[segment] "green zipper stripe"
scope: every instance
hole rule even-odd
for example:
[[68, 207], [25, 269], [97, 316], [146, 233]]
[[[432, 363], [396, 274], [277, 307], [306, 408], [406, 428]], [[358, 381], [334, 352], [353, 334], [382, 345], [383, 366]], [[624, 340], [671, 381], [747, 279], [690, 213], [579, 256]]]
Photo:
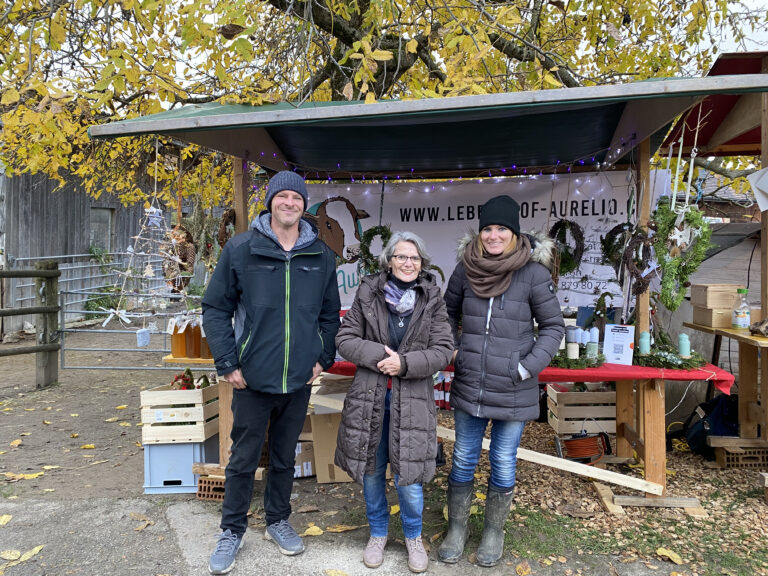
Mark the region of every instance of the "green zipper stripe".
[[282, 383], [283, 393], [287, 393], [287, 377], [289, 358], [290, 330], [290, 257], [286, 262], [286, 278], [285, 301], [285, 331], [284, 354], [284, 366]]
[[248, 336], [241, 346], [240, 349], [238, 357], [239, 360], [242, 360], [242, 356], [251, 338], [253, 332], [249, 332]]

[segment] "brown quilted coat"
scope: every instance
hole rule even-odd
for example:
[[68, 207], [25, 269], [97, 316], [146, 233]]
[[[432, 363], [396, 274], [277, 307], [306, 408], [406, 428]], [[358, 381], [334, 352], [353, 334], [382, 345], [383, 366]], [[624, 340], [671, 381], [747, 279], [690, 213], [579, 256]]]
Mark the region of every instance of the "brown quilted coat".
[[[400, 375], [392, 378], [390, 434], [390, 462], [393, 474], [399, 474], [401, 485], [429, 482], [434, 475], [437, 446], [436, 431], [436, 410], [433, 391], [433, 374], [448, 365], [453, 349], [453, 339], [444, 302], [439, 290], [430, 277], [421, 277], [415, 287], [418, 296], [410, 324], [398, 350], [403, 368]], [[362, 278], [352, 306], [345, 316], [335, 341], [340, 355], [357, 366], [356, 374], [345, 400], [334, 462], [362, 484], [364, 474], [374, 472], [376, 453], [381, 434], [388, 377], [377, 370], [376, 364], [386, 357], [384, 347], [388, 342], [388, 316], [383, 289], [387, 279], [387, 273]]]

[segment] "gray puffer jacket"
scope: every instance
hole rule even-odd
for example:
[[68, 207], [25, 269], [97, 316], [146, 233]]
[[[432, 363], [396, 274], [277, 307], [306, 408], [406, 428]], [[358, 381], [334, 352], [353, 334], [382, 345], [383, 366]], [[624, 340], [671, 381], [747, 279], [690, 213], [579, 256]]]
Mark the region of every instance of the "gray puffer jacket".
[[[553, 241], [545, 235], [529, 236], [532, 248], [532, 256], [528, 263], [514, 273], [508, 290], [500, 296], [490, 299], [478, 297], [471, 289], [462, 260], [464, 249], [477, 235], [472, 233], [463, 239], [459, 247], [459, 262], [451, 277], [444, 297], [458, 352], [455, 363], [455, 376], [451, 389], [451, 406], [478, 417], [506, 420], [525, 421], [535, 419], [539, 416], [538, 374], [547, 366], [558, 349], [565, 331], [563, 318], [551, 276]], [[522, 380], [517, 365], [522, 365], [532, 376]], [[534, 337], [534, 318], [538, 325], [538, 335]]]
[[[398, 350], [401, 361], [401, 373], [392, 379], [389, 439], [390, 464], [394, 474], [399, 474], [401, 485], [429, 482], [434, 475], [437, 448], [435, 407], [432, 375], [448, 365], [453, 349], [453, 343], [445, 306], [439, 290], [430, 277], [421, 277], [415, 286], [417, 297], [412, 318]], [[344, 317], [336, 342], [340, 355], [357, 365], [355, 376], [345, 399], [334, 462], [362, 485], [363, 476], [375, 471], [375, 456], [381, 437], [388, 377], [377, 369], [377, 363], [387, 356], [384, 347], [389, 342], [388, 313], [383, 289], [388, 277], [386, 273], [362, 278], [352, 306]]]

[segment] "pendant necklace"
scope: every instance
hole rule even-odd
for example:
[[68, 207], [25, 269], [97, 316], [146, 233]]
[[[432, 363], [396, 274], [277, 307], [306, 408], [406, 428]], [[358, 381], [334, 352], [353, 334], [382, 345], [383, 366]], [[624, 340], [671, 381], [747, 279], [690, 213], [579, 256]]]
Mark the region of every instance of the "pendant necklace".
[[399, 319], [398, 327], [402, 328], [403, 326], [404, 328], [404, 317], [398, 317]]

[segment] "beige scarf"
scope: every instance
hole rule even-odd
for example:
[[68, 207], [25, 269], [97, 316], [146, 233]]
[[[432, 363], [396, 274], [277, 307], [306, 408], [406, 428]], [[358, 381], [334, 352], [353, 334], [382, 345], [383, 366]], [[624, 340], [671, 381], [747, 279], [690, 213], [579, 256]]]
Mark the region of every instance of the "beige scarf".
[[464, 252], [463, 261], [469, 283], [474, 293], [481, 298], [489, 298], [498, 296], [506, 292], [511, 283], [513, 273], [524, 266], [531, 259], [531, 246], [527, 235], [521, 234], [518, 238], [517, 248], [508, 255], [481, 255], [480, 242], [475, 239], [468, 244]]

